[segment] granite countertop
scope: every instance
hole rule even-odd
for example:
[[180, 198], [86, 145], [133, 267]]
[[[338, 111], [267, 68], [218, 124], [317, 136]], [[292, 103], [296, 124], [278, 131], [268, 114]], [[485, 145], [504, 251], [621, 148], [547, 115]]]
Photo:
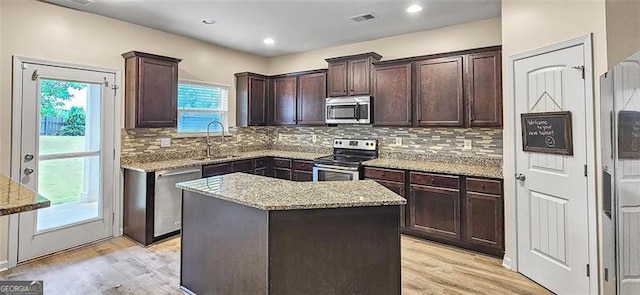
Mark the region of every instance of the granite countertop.
[[450, 174], [469, 176], [483, 177], [501, 179], [503, 178], [502, 170], [500, 166], [493, 165], [467, 164], [462, 163], [442, 162], [418, 160], [395, 159], [385, 158], [379, 158], [362, 163], [364, 166], [399, 169], [426, 172]]
[[0, 216], [18, 213], [49, 207], [51, 202], [27, 187], [17, 182], [12, 180], [8, 177], [0, 174]]
[[236, 153], [231, 157], [216, 159], [193, 159], [189, 158], [181, 159], [176, 159], [152, 162], [137, 162], [122, 164], [121, 167], [125, 169], [147, 172], [153, 172], [155, 171], [206, 165], [249, 159], [264, 157], [278, 157], [299, 159], [306, 160], [312, 160], [318, 157], [326, 156], [326, 154], [287, 151], [273, 150], [258, 150], [260, 151], [255, 151]]
[[259, 209], [264, 210], [290, 210], [336, 208], [399, 205], [406, 204], [406, 200], [373, 180], [347, 181], [299, 182], [277, 179], [261, 176], [242, 173], [229, 174], [179, 183], [175, 186], [181, 189]]

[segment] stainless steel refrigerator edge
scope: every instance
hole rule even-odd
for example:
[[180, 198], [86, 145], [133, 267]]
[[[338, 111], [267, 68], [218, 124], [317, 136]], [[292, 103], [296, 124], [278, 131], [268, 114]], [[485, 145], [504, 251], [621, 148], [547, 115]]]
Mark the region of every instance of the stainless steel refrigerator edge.
[[603, 174], [600, 185], [602, 201], [602, 211], [600, 215], [602, 222], [602, 245], [603, 261], [601, 272], [604, 279], [602, 283], [604, 294], [640, 294], [640, 51], [634, 55], [612, 68], [601, 77], [601, 124], [602, 146], [601, 150]]

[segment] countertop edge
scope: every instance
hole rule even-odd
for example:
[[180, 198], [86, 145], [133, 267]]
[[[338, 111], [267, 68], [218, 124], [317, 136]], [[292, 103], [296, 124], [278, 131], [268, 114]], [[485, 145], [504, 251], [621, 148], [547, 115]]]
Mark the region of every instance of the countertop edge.
[[13, 214], [21, 213], [35, 210], [50, 207], [50, 201], [48, 200], [46, 201], [36, 203], [17, 206], [13, 207], [5, 208], [0, 208], [0, 216], [3, 216]]

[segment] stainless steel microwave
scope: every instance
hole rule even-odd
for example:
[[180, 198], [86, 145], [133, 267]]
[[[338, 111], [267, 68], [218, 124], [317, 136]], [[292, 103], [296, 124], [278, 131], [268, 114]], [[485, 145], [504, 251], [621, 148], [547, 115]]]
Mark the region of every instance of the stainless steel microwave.
[[371, 124], [371, 96], [355, 96], [353, 97], [336, 97], [326, 98], [325, 121], [328, 124]]

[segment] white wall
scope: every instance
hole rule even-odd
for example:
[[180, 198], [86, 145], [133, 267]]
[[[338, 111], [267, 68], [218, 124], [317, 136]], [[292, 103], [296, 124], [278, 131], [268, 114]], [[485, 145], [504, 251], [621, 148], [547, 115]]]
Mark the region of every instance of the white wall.
[[[511, 177], [515, 172], [511, 168], [514, 152], [509, 146], [509, 142], [513, 142], [514, 138], [513, 121], [514, 116], [513, 103], [509, 98], [509, 87], [507, 74], [508, 57], [512, 55], [586, 35], [594, 32], [594, 65], [596, 114], [596, 134], [599, 134], [599, 82], [599, 76], [607, 71], [607, 52], [605, 14], [605, 0], [563, 0], [549, 1], [527, 0], [502, 0], [502, 28], [504, 79], [503, 78], [504, 100], [504, 163], [506, 211], [504, 216], [509, 218], [513, 196], [509, 194], [516, 181]], [[507, 255], [512, 256], [515, 245], [511, 245], [509, 237], [513, 232], [509, 219], [506, 219]], [[596, 136], [597, 152], [600, 145], [600, 136]], [[598, 158], [597, 167], [601, 166]]]
[[[11, 154], [11, 83], [12, 56], [16, 55], [58, 61], [120, 69], [124, 80], [124, 61], [120, 54], [132, 50], [137, 50], [184, 59], [180, 64], [180, 78], [206, 81], [230, 85], [230, 113], [235, 114], [235, 96], [234, 73], [246, 71], [261, 73], [267, 73], [267, 58], [241, 52], [117, 20], [30, 0], [0, 0], [0, 7], [0, 101], [0, 173], [8, 174]], [[6, 259], [7, 217], [0, 219], [0, 263]], [[231, 116], [229, 124], [235, 126], [235, 116]]]
[[640, 50], [640, 0], [606, 0], [606, 19], [607, 41], [607, 45], [608, 67], [612, 67], [625, 59]]
[[327, 68], [326, 58], [369, 52], [373, 51], [383, 56], [383, 60], [439, 53], [497, 45], [501, 45], [501, 21], [499, 17], [485, 20], [413, 33], [383, 38], [374, 40], [327, 48], [301, 53], [282, 56], [269, 59], [268, 65], [270, 74], [275, 74], [314, 69]]

